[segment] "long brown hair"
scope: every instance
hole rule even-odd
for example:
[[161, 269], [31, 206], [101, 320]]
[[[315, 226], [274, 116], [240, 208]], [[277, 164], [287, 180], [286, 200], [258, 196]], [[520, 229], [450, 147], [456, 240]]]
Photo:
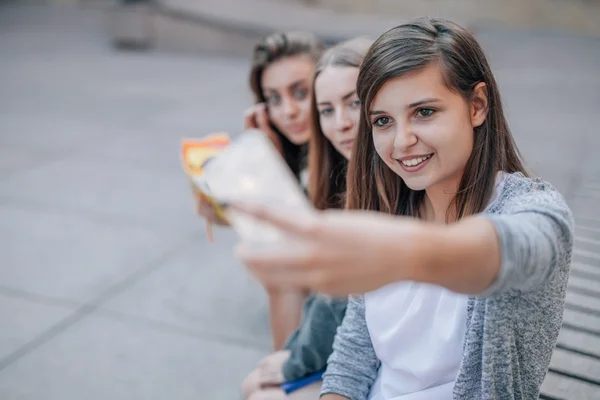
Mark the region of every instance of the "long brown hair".
[[369, 48], [373, 41], [366, 38], [356, 38], [341, 43], [327, 50], [318, 62], [315, 72], [315, 79], [313, 83], [312, 112], [313, 134], [309, 143], [309, 180], [308, 191], [312, 201], [317, 209], [342, 208], [344, 203], [344, 197], [346, 189], [346, 179], [347, 161], [345, 157], [339, 153], [325, 136], [321, 128], [314, 87], [314, 82], [321, 72], [328, 67], [348, 67], [359, 68]]
[[[316, 63], [324, 50], [324, 46], [318, 38], [312, 34], [305, 32], [286, 32], [282, 33], [273, 33], [263, 38], [255, 47], [253, 53], [252, 67], [249, 76], [250, 87], [254, 95], [256, 104], [261, 103], [266, 101], [263, 93], [262, 80], [263, 72], [268, 66], [277, 61], [284, 58], [299, 55], [308, 55]], [[303, 166], [306, 149], [306, 145], [297, 145], [288, 140], [272, 123], [271, 128], [275, 131], [281, 140], [283, 151], [283, 156], [286, 162], [296, 177], [298, 178]]]
[[441, 19], [422, 18], [389, 30], [377, 39], [366, 56], [359, 73], [357, 88], [362, 105], [358, 137], [348, 171], [348, 187], [346, 207], [350, 209], [361, 209], [376, 210], [399, 215], [419, 216], [419, 210], [426, 191], [413, 191], [381, 159], [374, 148], [371, 123], [368, 114], [373, 99], [384, 83], [390, 79], [421, 69], [434, 62], [440, 66], [447, 86], [468, 101], [472, 98], [474, 86], [483, 81], [487, 86], [488, 110], [485, 122], [474, 130], [474, 146], [459, 185], [458, 191], [447, 213], [447, 219], [451, 210], [456, 212], [457, 219], [483, 211], [491, 199], [495, 184], [495, 178], [498, 171], [527, 173], [511, 133], [504, 113], [498, 88], [490, 67], [482, 49], [473, 35], [455, 23]]

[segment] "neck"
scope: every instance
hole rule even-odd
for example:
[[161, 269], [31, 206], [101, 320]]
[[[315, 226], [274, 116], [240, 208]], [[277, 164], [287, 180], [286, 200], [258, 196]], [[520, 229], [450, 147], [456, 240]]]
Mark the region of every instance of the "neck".
[[[452, 202], [457, 193], [460, 181], [460, 179], [453, 179], [436, 185], [426, 189], [426, 194], [421, 209], [424, 220], [440, 223], [452, 222], [456, 221], [457, 215], [457, 209], [449, 209]], [[446, 218], [448, 215], [448, 221]]]

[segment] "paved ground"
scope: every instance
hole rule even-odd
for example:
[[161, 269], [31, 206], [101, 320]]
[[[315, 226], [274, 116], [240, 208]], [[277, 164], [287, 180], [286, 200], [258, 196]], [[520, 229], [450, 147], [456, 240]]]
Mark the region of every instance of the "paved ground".
[[[206, 243], [201, 225], [192, 212], [188, 188], [178, 163], [179, 138], [224, 129], [234, 132], [241, 127], [240, 114], [249, 101], [246, 86], [247, 60], [203, 55], [115, 53], [108, 45], [103, 14], [88, 8], [84, 11], [69, 7], [10, 6], [0, 4], [0, 398], [8, 400], [129, 399], [237, 399], [240, 380], [269, 349], [265, 298], [260, 288], [230, 254], [234, 239], [230, 231], [218, 231], [216, 245]], [[595, 208], [600, 198], [600, 162], [594, 153], [599, 149], [600, 49], [599, 40], [490, 31], [479, 33], [497, 73], [517, 141], [533, 168], [563, 191], [578, 217], [577, 246], [564, 327], [544, 392], [556, 398], [571, 399], [600, 398], [600, 217]]]

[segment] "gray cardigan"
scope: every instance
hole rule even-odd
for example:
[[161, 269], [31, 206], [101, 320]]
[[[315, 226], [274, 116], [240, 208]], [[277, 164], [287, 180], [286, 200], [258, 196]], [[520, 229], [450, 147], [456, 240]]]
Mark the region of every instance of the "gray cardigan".
[[[571, 211], [560, 194], [549, 184], [539, 179], [526, 178], [521, 174], [506, 174], [504, 186], [498, 197], [484, 213], [495, 226], [501, 246], [501, 268], [496, 281], [484, 293], [469, 298], [466, 336], [464, 342], [463, 357], [455, 382], [453, 399], [464, 400], [538, 399], [541, 384], [546, 374], [561, 325], [572, 251], [574, 222]], [[349, 302], [345, 318], [338, 331], [322, 386], [322, 394], [336, 393], [353, 400], [365, 400], [374, 381], [380, 364], [374, 351], [365, 320], [365, 306], [362, 298], [352, 296]]]

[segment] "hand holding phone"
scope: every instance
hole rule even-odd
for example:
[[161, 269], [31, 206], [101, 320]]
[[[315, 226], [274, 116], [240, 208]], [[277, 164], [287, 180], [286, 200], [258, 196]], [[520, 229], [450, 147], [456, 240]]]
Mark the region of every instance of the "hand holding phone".
[[181, 149], [181, 159], [184, 170], [190, 181], [192, 190], [194, 196], [196, 212], [206, 220], [206, 232], [209, 239], [212, 243], [213, 239], [212, 224], [224, 225], [228, 225], [224, 212], [216, 200], [211, 196], [210, 191], [203, 177], [204, 170], [213, 157], [229, 145], [230, 141], [229, 136], [225, 133], [220, 133], [209, 135], [201, 139], [183, 139]]
[[[314, 212], [314, 208], [304, 194], [302, 189], [281, 155], [276, 150], [264, 132], [253, 129], [242, 133], [230, 145], [217, 155], [205, 166], [204, 173], [205, 182], [210, 189], [211, 196], [220, 203], [234, 203], [242, 201], [272, 207], [281, 207], [294, 210], [294, 215], [301, 219]], [[281, 231], [270, 225], [232, 209], [226, 208], [226, 218], [243, 239], [256, 244], [269, 245], [276, 245], [282, 238]]]

